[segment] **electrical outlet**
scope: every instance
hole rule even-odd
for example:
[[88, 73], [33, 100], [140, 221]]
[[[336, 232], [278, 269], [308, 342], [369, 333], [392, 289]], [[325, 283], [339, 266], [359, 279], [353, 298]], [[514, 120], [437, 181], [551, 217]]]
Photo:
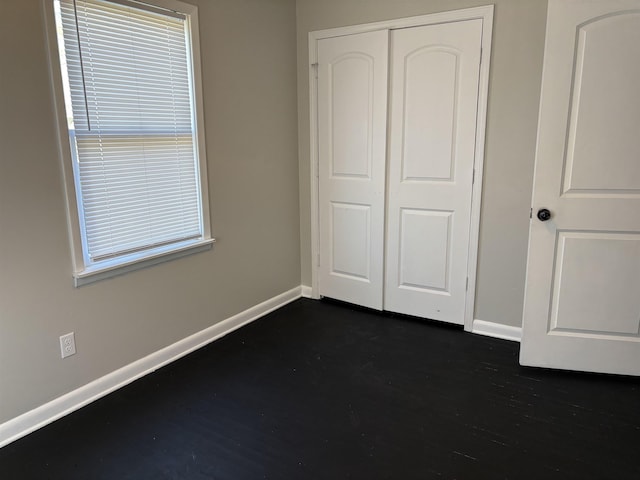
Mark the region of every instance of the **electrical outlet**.
[[74, 332], [69, 333], [61, 336], [60, 337], [61, 358], [65, 358], [72, 355], [76, 354], [76, 348], [75, 343]]

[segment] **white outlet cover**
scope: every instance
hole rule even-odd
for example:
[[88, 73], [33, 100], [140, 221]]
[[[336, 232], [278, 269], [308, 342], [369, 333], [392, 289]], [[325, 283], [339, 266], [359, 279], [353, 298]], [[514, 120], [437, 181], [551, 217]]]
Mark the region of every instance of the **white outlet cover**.
[[65, 358], [72, 355], [76, 354], [76, 348], [75, 343], [74, 332], [69, 333], [61, 336], [60, 337], [61, 358]]

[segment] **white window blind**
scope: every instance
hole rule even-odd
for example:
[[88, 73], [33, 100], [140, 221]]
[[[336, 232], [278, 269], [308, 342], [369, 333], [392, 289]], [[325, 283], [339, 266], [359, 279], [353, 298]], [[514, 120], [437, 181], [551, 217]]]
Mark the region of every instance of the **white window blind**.
[[194, 115], [188, 26], [185, 16], [124, 0], [111, 1], [93, 0], [59, 0], [59, 34], [62, 38], [61, 65], [67, 74], [66, 93], [70, 135], [85, 259], [90, 264], [133, 253], [202, 237], [203, 233]]

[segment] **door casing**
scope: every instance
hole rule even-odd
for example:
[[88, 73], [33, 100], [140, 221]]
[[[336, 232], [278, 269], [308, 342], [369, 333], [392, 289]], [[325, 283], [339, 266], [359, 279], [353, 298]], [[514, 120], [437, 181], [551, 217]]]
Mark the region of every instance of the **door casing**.
[[476, 121], [476, 136], [474, 170], [474, 183], [472, 192], [468, 264], [467, 268], [468, 286], [465, 301], [464, 330], [472, 331], [474, 311], [482, 187], [489, 76], [493, 15], [494, 5], [487, 5], [478, 7], [372, 23], [309, 32], [310, 141], [311, 227], [311, 249], [312, 275], [311, 298], [319, 299], [318, 272], [320, 245], [319, 210], [319, 183], [317, 109], [318, 101], [317, 78], [317, 63], [318, 53], [317, 42], [322, 39], [367, 32], [430, 25], [482, 18], [483, 23], [477, 116]]

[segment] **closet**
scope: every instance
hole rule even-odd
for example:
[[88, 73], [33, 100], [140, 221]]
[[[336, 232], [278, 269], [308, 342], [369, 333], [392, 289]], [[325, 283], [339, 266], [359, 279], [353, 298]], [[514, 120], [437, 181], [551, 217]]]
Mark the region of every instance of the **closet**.
[[316, 156], [317, 262], [315, 266], [317, 294], [368, 307], [461, 324], [473, 302], [473, 294], [469, 295], [469, 271], [475, 276], [480, 192], [477, 185], [479, 160], [482, 156], [488, 65], [482, 68], [483, 46], [490, 40], [491, 6], [454, 12], [443, 14], [356, 28], [319, 32], [309, 38], [315, 60], [312, 87], [312, 147]]

